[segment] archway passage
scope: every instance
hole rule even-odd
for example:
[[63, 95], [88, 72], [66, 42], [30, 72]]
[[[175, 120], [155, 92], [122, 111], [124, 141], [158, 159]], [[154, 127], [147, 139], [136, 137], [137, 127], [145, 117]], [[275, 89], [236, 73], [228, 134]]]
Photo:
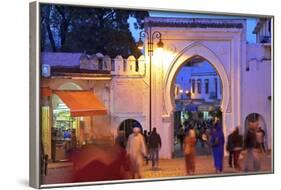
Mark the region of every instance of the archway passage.
[[188, 133], [189, 129], [195, 129], [197, 141], [196, 147], [198, 155], [209, 155], [211, 152], [208, 142], [213, 118], [218, 116], [222, 122], [221, 106], [222, 98], [222, 92], [223, 92], [221, 79], [217, 71], [211, 63], [203, 57], [196, 55], [185, 61], [183, 63], [176, 74], [174, 80], [174, 89], [173, 94], [175, 107], [174, 112], [174, 148], [173, 157], [179, 157], [183, 156], [183, 143], [185, 135]]
[[133, 132], [133, 128], [135, 127], [139, 127], [141, 130], [142, 133], [143, 131], [143, 129], [141, 125], [137, 120], [133, 119], [127, 119], [123, 121], [122, 121], [118, 128], [118, 131], [124, 131], [126, 137], [127, 139], [132, 132]]

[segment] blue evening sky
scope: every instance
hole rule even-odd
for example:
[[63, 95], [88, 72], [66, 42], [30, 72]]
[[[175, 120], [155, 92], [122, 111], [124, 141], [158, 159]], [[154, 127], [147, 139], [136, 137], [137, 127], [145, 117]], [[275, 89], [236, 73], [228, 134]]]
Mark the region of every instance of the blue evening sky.
[[[178, 12], [174, 12], [154, 11], [150, 11], [149, 14], [152, 17], [171, 17], [190, 18], [210, 18], [229, 19], [246, 19], [247, 28], [246, 29], [247, 37], [247, 41], [250, 43], [255, 43], [256, 41], [256, 39], [255, 34], [252, 33], [255, 27], [257, 18], [251, 17], [230, 16], [213, 15], [207, 14], [184, 13]], [[139, 34], [140, 30], [136, 30], [133, 23], [136, 21], [135, 18], [132, 17], [128, 19], [129, 25], [130, 23], [130, 30], [132, 33], [135, 40], [138, 41], [139, 37]]]

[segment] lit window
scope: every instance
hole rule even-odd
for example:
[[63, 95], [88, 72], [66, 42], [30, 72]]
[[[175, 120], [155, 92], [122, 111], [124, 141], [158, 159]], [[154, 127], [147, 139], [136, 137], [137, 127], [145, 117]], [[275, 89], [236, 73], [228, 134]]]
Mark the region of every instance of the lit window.
[[196, 80], [192, 79], [192, 93], [195, 93], [195, 81]]
[[206, 79], [204, 80], [205, 84], [205, 94], [208, 94], [209, 92], [209, 79]]
[[215, 97], [217, 100], [218, 94], [218, 83], [217, 78], [213, 79], [215, 80]]
[[197, 82], [197, 88], [198, 94], [201, 94], [201, 79], [198, 79]]

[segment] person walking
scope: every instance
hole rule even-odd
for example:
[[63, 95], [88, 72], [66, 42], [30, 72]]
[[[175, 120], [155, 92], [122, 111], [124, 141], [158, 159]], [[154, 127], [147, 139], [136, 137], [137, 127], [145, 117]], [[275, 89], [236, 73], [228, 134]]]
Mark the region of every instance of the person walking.
[[160, 149], [162, 144], [161, 143], [161, 138], [159, 134], [157, 132], [155, 127], [154, 127], [152, 132], [151, 133], [149, 137], [149, 143], [148, 141], [149, 146], [149, 150], [152, 163], [152, 170], [156, 169], [158, 168], [159, 158], [159, 149]]
[[239, 161], [240, 154], [243, 148], [243, 139], [242, 135], [239, 134], [239, 126], [237, 126], [234, 131], [233, 133], [232, 140], [232, 144], [233, 142], [232, 148], [234, 159], [234, 167], [237, 171], [241, 171], [241, 167]]
[[145, 157], [147, 153], [143, 135], [140, 132], [140, 128], [138, 127], [134, 127], [133, 129], [133, 133], [129, 136], [126, 148], [126, 150], [130, 160], [131, 169], [132, 173], [132, 177], [133, 179], [138, 178], [142, 178], [141, 171], [142, 168], [141, 167], [143, 162], [143, 158]]
[[181, 126], [180, 126], [177, 137], [180, 143], [180, 149], [182, 152], [183, 148], [184, 134], [184, 128]]
[[257, 139], [257, 126], [256, 128], [254, 124], [249, 124], [246, 135], [244, 141], [244, 148], [245, 148], [247, 153], [246, 156], [244, 167], [244, 171], [246, 172], [253, 171], [259, 171], [260, 169], [260, 160], [259, 156], [260, 150], [258, 146]]
[[218, 118], [216, 117], [213, 122], [213, 126], [212, 130], [211, 139], [210, 138], [212, 148], [214, 163], [216, 173], [222, 173], [223, 169], [223, 165], [224, 149], [224, 145], [225, 141], [223, 131], [222, 126], [220, 123]]
[[[147, 130], [144, 130], [143, 136], [144, 136], [145, 143], [147, 151], [149, 149], [148, 144], [149, 136], [147, 132]], [[149, 161], [150, 158], [149, 159], [150, 155], [149, 157], [149, 152], [148, 152], [146, 157], [145, 158], [145, 162], [147, 166]]]
[[227, 140], [226, 150], [228, 151], [229, 155], [228, 164], [231, 169], [233, 167], [234, 155], [234, 149], [233, 151], [234, 146], [233, 137], [235, 132], [235, 128], [233, 131], [233, 132], [228, 135]]
[[115, 144], [124, 149], [126, 149], [127, 140], [125, 134], [124, 130], [120, 130], [119, 129], [118, 134], [115, 140]]
[[184, 154], [185, 158], [186, 174], [189, 175], [193, 175], [195, 172], [195, 154], [196, 138], [196, 134], [194, 129], [190, 129], [184, 140]]

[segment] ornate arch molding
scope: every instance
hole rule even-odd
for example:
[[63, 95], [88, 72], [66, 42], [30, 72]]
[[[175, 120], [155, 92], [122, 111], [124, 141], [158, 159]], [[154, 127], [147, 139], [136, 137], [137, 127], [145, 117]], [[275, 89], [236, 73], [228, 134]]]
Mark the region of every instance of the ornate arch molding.
[[230, 101], [230, 90], [229, 85], [230, 83], [228, 79], [227, 73], [221, 61], [216, 55], [213, 51], [204, 45], [198, 42], [194, 42], [186, 47], [176, 55], [176, 56], [169, 67], [167, 73], [165, 77], [164, 96], [164, 100], [165, 104], [166, 112], [168, 115], [174, 111], [175, 105], [174, 98], [172, 93], [175, 79], [177, 74], [181, 67], [185, 62], [187, 60], [195, 56], [200, 56], [206, 59], [216, 69], [222, 81], [223, 91], [223, 96], [221, 106], [222, 111], [225, 112], [227, 111], [227, 108]]

